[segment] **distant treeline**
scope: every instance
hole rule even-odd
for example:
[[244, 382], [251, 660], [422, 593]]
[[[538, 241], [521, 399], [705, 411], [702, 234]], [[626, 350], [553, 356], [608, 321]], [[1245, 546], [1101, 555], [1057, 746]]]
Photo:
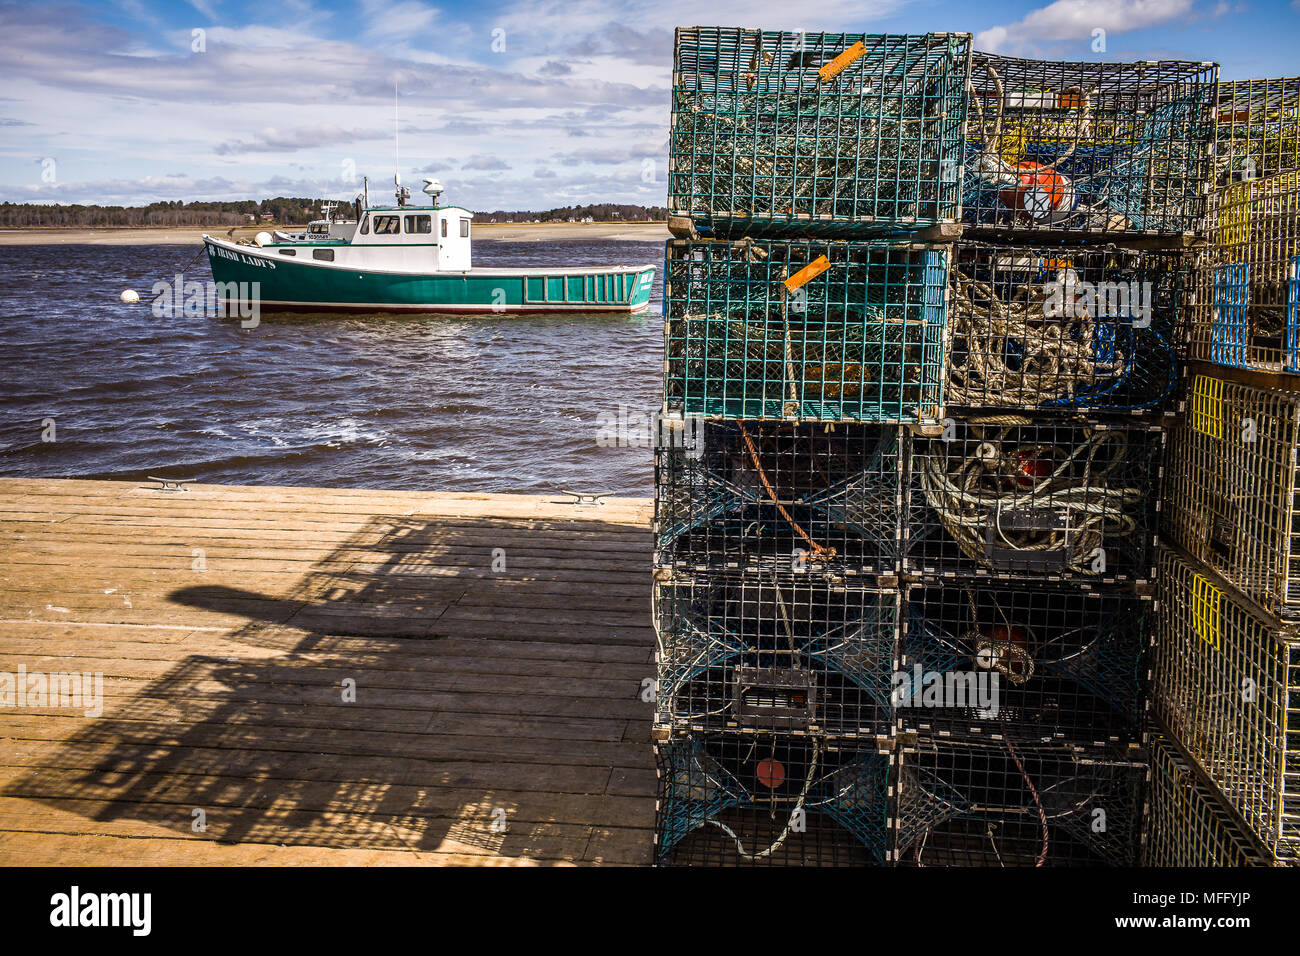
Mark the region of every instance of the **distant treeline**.
[[476, 220], [481, 222], [494, 220], [498, 222], [530, 222], [535, 220], [547, 222], [583, 221], [586, 217], [598, 222], [619, 221], [661, 221], [667, 219], [667, 211], [664, 207], [602, 203], [589, 205], [564, 207], [543, 211], [497, 211], [476, 213]]
[[[321, 199], [280, 197], [275, 199], [208, 202], [163, 201], [139, 207], [83, 205], [54, 205], [0, 202], [0, 228], [61, 227], [147, 227], [238, 226], [266, 220], [280, 224], [302, 224], [320, 216]], [[544, 211], [500, 211], [476, 214], [477, 221], [518, 222], [550, 222], [581, 221], [589, 217], [594, 221], [665, 220], [667, 215], [665, 208], [620, 204], [596, 204], [558, 208]], [[337, 215], [349, 215], [349, 204], [343, 203]]]
[[138, 227], [229, 226], [249, 224], [269, 214], [276, 223], [303, 223], [316, 216], [320, 201], [315, 199], [281, 197], [262, 201], [251, 200], [210, 202], [161, 201], [138, 207], [83, 205], [54, 205], [0, 202], [0, 227], [18, 228], [35, 227]]

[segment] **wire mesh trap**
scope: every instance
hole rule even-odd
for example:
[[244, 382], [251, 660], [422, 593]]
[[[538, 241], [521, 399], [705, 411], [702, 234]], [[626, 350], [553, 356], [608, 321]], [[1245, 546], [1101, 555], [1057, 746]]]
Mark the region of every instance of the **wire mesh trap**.
[[960, 165], [970, 58], [970, 34], [888, 35], [772, 32], [734, 28], [694, 27], [676, 31], [667, 203], [673, 215], [691, 217], [702, 234], [726, 237], [745, 235], [865, 235], [957, 221], [960, 216]]
[[1133, 866], [1138, 859], [1146, 765], [1104, 753], [1090, 754], [1072, 750], [1019, 747], [1008, 740], [973, 743], [949, 738], [930, 741], [902, 751], [898, 759], [895, 859], [899, 866]]
[[1180, 255], [1093, 247], [1070, 249], [959, 242], [950, 272], [949, 323], [951, 340], [947, 403], [952, 406], [1115, 412], [1159, 408], [1172, 398], [1176, 385], [1180, 310], [1189, 297], [1190, 278]]
[[964, 220], [968, 225], [1013, 230], [1130, 234], [1189, 233], [1197, 228], [1204, 211], [1203, 189], [1209, 182], [1214, 123], [1213, 101], [1218, 69], [1214, 64], [1167, 61], [1065, 63], [977, 54], [973, 57], [965, 155]]
[[902, 509], [902, 476], [899, 429], [895, 426], [841, 425], [829, 431], [825, 425], [776, 422], [699, 422], [692, 448], [679, 443], [659, 447], [656, 459], [656, 560], [660, 566], [701, 568], [736, 567], [785, 571], [808, 567], [872, 574], [897, 574], [899, 561]]
[[775, 734], [716, 734], [679, 738], [657, 745], [658, 797], [656, 831], [656, 863], [663, 864], [729, 866], [785, 866], [884, 865], [887, 856], [889, 756], [872, 750], [837, 749], [816, 738], [798, 738]]
[[1145, 675], [1144, 651], [1153, 617], [1152, 602], [1112, 588], [1104, 592], [1069, 587], [996, 587], [970, 580], [937, 586], [908, 585], [904, 604], [900, 678], [894, 687], [899, 729], [930, 734], [1000, 734], [1032, 745], [1055, 741], [1081, 745], [1124, 744], [1141, 741]]
[[1215, 117], [1215, 134], [1216, 186], [1222, 186], [1300, 169], [1300, 77], [1252, 79], [1219, 83]]
[[1172, 432], [1165, 503], [1165, 531], [1168, 537], [1218, 573], [1269, 612], [1290, 620], [1300, 616], [1300, 396], [1286, 391], [1262, 388], [1198, 374], [1191, 381], [1190, 414], [1182, 417]]
[[1088, 423], [1040, 420], [1006, 415], [947, 420], [940, 438], [904, 437], [910, 448], [910, 520], [904, 532], [904, 569], [908, 574], [941, 576], [981, 574], [1010, 578], [1071, 578], [1099, 582], [1143, 582], [1151, 579], [1154, 561], [1153, 548], [1160, 494], [1164, 433], [1157, 425]]
[[678, 575], [660, 571], [655, 586], [654, 613], [658, 643], [657, 664], [656, 726], [674, 729], [763, 729], [847, 737], [887, 738], [892, 732], [891, 683], [898, 648], [898, 591], [841, 583], [824, 575], [727, 572]]
[[1191, 325], [1191, 357], [1228, 366], [1273, 371], [1300, 372], [1300, 170], [1239, 183], [1211, 192], [1207, 217], [1208, 252], [1198, 257]]
[[1202, 782], [1170, 741], [1157, 735], [1150, 744], [1150, 779], [1148, 795], [1146, 835], [1144, 842], [1142, 865], [1150, 867], [1225, 867], [1268, 866], [1274, 864], [1255, 844], [1248, 832], [1238, 824], [1213, 788]]
[[671, 241], [667, 245], [665, 297], [666, 336], [665, 403], [667, 412], [730, 419], [789, 419], [886, 423], [934, 421], [941, 417], [944, 376], [944, 320], [949, 248], [908, 244], [741, 241], [736, 243]]
[[1203, 573], [1170, 549], [1161, 555], [1158, 595], [1161, 607], [1153, 653], [1153, 707], [1170, 734], [1201, 767], [1270, 852], [1288, 861], [1300, 858], [1300, 634], [1266, 619], [1217, 579]]

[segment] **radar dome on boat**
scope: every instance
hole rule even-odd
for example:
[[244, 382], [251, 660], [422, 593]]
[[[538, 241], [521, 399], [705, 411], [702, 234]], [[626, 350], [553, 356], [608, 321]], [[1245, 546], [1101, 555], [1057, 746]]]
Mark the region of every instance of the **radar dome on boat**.
[[424, 185], [422, 192], [429, 196], [436, 202], [437, 198], [444, 190], [444, 188], [440, 181], [436, 179], [423, 178]]

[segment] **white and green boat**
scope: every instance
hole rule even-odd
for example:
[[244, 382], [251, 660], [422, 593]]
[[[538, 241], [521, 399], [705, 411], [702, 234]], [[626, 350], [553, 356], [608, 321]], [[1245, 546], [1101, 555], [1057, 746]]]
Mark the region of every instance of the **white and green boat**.
[[312, 223], [305, 234], [259, 233], [254, 241], [236, 241], [203, 235], [214, 280], [229, 289], [256, 287], [259, 307], [266, 311], [470, 313], [638, 313], [648, 308], [654, 275], [654, 265], [573, 267], [560, 269], [473, 268], [471, 264], [471, 212], [461, 207], [438, 204], [441, 184], [428, 179], [423, 191], [434, 200], [430, 207], [408, 205], [409, 191], [399, 186], [396, 206], [373, 206], [359, 198], [354, 220], [336, 221], [331, 217]]

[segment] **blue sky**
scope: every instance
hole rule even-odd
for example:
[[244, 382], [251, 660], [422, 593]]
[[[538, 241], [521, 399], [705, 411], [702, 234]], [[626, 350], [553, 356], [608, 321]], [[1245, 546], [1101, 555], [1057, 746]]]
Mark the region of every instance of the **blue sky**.
[[[402, 179], [417, 188], [422, 175], [438, 175], [452, 200], [479, 209], [542, 208], [593, 201], [663, 203], [673, 26], [695, 24], [869, 32], [970, 31], [979, 50], [1067, 59], [1217, 59], [1227, 79], [1300, 74], [1300, 0], [1057, 0], [1048, 3], [831, 0], [808, 4], [762, 0], [540, 0], [425, 3], [418, 0], [365, 0], [352, 4], [313, 0], [102, 0], [98, 2], [0, 2], [0, 200], [136, 204], [162, 199], [226, 199], [294, 195], [352, 197], [365, 174], [382, 194], [393, 176], [393, 84], [399, 85]], [[1091, 50], [1095, 28], [1106, 29], [1106, 52]]]

